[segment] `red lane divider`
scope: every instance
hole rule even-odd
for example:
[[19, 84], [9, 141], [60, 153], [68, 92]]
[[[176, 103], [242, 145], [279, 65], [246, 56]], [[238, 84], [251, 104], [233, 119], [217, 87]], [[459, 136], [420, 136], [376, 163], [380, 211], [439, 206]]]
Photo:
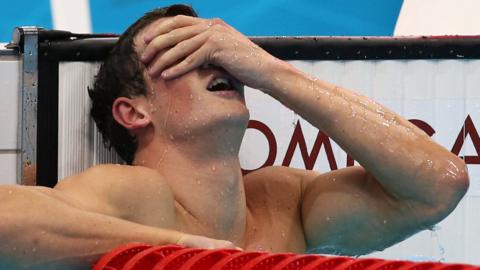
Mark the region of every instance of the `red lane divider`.
[[126, 244], [128, 245], [121, 246], [113, 250], [107, 254], [102, 257], [97, 263], [93, 269], [96, 270], [113, 270], [122, 269], [125, 264], [133, 257], [138, 253], [146, 249], [151, 247], [150, 245], [142, 244]]
[[176, 251], [181, 249], [183, 247], [170, 245], [171, 246], [161, 246], [159, 247], [155, 246], [147, 249], [140, 252], [134, 256], [123, 266], [122, 270], [135, 270], [152, 269], [154, 265], [164, 258]]
[[312, 255], [299, 255], [291, 253], [243, 252], [236, 250], [230, 250], [224, 249], [210, 250], [195, 248], [187, 248], [175, 245], [161, 246], [153, 246], [145, 244], [128, 244], [117, 248], [105, 255], [94, 265], [93, 270], [480, 270], [478, 266], [462, 264], [449, 264], [434, 262], [422, 262], [398, 261], [366, 258], [358, 259], [347, 257]]

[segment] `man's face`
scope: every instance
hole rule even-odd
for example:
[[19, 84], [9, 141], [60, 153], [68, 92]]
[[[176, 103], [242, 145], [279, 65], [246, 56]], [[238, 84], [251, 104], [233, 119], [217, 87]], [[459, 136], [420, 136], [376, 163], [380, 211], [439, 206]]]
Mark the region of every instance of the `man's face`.
[[[245, 128], [249, 117], [249, 112], [245, 105], [243, 86], [228, 73], [219, 67], [204, 65], [204, 66], [191, 71], [173, 80], [164, 80], [159, 77], [151, 77], [145, 69], [144, 76], [148, 90], [146, 101], [150, 109], [150, 115], [155, 132], [160, 133], [172, 139], [188, 138], [192, 139], [204, 132], [219, 130], [212, 127], [218, 126], [228, 128], [238, 128], [238, 126]], [[172, 18], [162, 18], [144, 28], [135, 38], [136, 51], [140, 56], [146, 46], [143, 36], [146, 32], [161, 23]], [[158, 53], [157, 58], [161, 56], [166, 50]]]

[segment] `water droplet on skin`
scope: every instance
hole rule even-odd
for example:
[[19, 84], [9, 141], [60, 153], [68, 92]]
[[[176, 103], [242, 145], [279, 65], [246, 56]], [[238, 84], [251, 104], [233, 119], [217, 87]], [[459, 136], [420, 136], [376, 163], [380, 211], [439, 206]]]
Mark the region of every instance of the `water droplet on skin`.
[[383, 224], [387, 224], [389, 222], [387, 220], [383, 220]]
[[260, 245], [259, 244], [256, 248], [257, 251], [261, 251], [265, 250], [263, 246]]
[[214, 165], [212, 165], [211, 169], [214, 173], [216, 170], [216, 166]]
[[8, 193], [10, 195], [14, 192], [11, 190], [9, 190]]
[[331, 219], [328, 215], [325, 220], [328, 221], [332, 220]]
[[190, 96], [190, 100], [193, 100], [194, 98], [193, 94], [190, 94], [189, 98]]
[[285, 232], [282, 232], [281, 235], [282, 238], [285, 238], [286, 236]]
[[174, 140], [174, 136], [172, 135], [169, 136], [170, 140]]
[[432, 168], [433, 166], [433, 161], [431, 160], [426, 160], [427, 166], [427, 168]]
[[196, 181], [197, 184], [201, 184], [201, 181], [199, 180]]

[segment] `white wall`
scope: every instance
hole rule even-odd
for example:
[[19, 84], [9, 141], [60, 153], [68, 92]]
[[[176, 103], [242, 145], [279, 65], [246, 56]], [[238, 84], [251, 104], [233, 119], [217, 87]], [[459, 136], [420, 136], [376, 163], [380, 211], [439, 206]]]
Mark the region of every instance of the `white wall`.
[[17, 180], [16, 179], [17, 160], [19, 152], [19, 148], [17, 140], [18, 109], [20, 90], [20, 63], [16, 57], [10, 56], [0, 56], [0, 91], [1, 95], [0, 102], [0, 125], [1, 129], [0, 136], [0, 184], [15, 184]]
[[77, 0], [73, 1], [57, 0], [50, 0], [51, 11], [52, 15], [53, 23], [53, 28], [61, 30], [70, 31], [74, 33], [91, 33], [92, 26], [91, 25], [90, 6], [88, 0]]
[[479, 35], [480, 16], [477, 15], [480, 8], [480, 1], [476, 0], [404, 0], [398, 20], [395, 28], [394, 35], [398, 36], [415, 35]]

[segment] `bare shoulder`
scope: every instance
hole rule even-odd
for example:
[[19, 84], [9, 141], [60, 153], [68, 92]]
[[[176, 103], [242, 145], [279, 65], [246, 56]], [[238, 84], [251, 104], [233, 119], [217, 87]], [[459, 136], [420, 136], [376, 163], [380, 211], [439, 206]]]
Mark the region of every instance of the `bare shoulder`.
[[104, 164], [100, 165], [97, 165], [86, 170], [81, 173], [66, 178], [60, 181], [55, 187], [55, 189], [73, 191], [85, 190], [94, 191], [102, 191], [107, 190], [110, 194], [117, 189], [123, 189], [127, 187], [132, 191], [142, 189], [148, 190], [156, 186], [165, 186], [166, 184], [162, 176], [157, 172], [151, 169], [145, 167], [111, 164]]
[[84, 209], [114, 216], [122, 217], [126, 215], [125, 211], [129, 208], [135, 208], [135, 202], [139, 202], [144, 201], [147, 197], [152, 203], [155, 198], [162, 201], [157, 203], [173, 203], [173, 194], [163, 177], [157, 172], [151, 169], [145, 167], [110, 164], [102, 164], [90, 168], [79, 174], [65, 178], [56, 185], [54, 189], [61, 191], [81, 203]]

